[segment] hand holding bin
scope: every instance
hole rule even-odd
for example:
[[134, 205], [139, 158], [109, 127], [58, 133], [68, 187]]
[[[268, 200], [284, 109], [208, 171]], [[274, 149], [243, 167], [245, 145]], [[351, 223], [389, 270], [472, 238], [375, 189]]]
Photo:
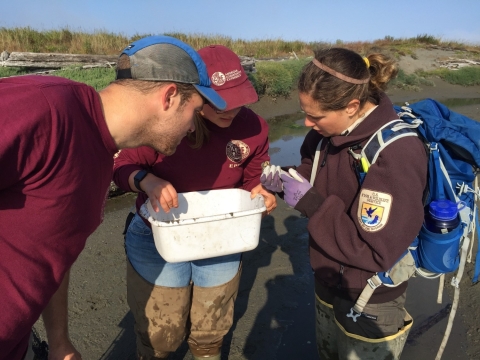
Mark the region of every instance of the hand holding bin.
[[161, 256], [168, 262], [190, 261], [242, 252], [254, 249], [258, 246], [262, 214], [266, 209], [263, 198], [260, 194], [253, 199], [250, 198], [250, 192], [240, 189], [223, 189], [218, 190], [178, 193], [179, 208], [172, 208], [168, 214], [161, 210], [156, 214], [148, 200], [140, 209], [140, 215], [150, 222], [156, 247]]

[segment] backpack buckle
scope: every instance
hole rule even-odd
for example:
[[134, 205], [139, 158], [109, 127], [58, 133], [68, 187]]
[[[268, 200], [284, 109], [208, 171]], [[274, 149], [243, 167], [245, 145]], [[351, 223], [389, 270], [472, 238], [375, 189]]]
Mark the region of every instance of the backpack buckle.
[[[368, 279], [367, 280], [368, 285], [374, 290], [383, 284], [383, 283], [378, 274], [375, 274], [375, 275]], [[389, 277], [388, 272], [384, 272], [386, 273], [385, 277]]]
[[345, 316], [352, 318], [354, 322], [357, 322], [357, 318], [361, 316], [361, 313], [357, 313], [353, 308], [353, 306], [350, 310], [350, 313]]

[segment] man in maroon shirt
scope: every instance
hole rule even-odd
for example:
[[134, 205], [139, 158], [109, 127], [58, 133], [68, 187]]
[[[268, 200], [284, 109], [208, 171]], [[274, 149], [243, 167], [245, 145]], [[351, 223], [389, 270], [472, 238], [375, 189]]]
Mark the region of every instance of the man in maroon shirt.
[[114, 154], [120, 149], [147, 145], [166, 155], [171, 155], [184, 136], [194, 129], [193, 114], [203, 108], [204, 99], [220, 110], [225, 109], [226, 103], [211, 87], [205, 64], [200, 57], [191, 47], [176, 39], [165, 36], [151, 36], [132, 43], [124, 49], [118, 61], [116, 81], [98, 93], [92, 87], [58, 77], [36, 76], [25, 76], [0, 79], [0, 125], [2, 132], [0, 145], [0, 360], [21, 360], [31, 356], [28, 342], [32, 327], [42, 313], [50, 349], [50, 359], [82, 359], [68, 338], [67, 303], [69, 269], [84, 247], [87, 237], [101, 224], [104, 206], [112, 176]]

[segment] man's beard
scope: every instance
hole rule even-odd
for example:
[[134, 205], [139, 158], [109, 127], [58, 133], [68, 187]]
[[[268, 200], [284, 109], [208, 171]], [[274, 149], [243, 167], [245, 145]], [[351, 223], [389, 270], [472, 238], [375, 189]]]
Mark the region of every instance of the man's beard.
[[[143, 128], [143, 133], [147, 139], [146, 145], [152, 148], [158, 152], [167, 156], [173, 155], [184, 136], [186, 136], [186, 133], [182, 134], [177, 128], [171, 127], [167, 133], [163, 133], [160, 131], [158, 131], [158, 127], [163, 127], [159, 123], [158, 119], [153, 119], [156, 123], [157, 128], [153, 132], [147, 127]], [[168, 121], [176, 123], [179, 115], [175, 114], [173, 118], [168, 119]], [[158, 136], [154, 137], [153, 138], [152, 133], [162, 134]]]
[[162, 141], [163, 140], [152, 141], [148, 146], [152, 148], [156, 151], [164, 155], [169, 156], [174, 154], [178, 145], [176, 141], [174, 142], [169, 136], [167, 139]]
[[176, 150], [177, 146], [173, 146], [172, 148], [171, 146], [166, 148], [164, 147], [160, 148], [156, 147], [158, 148], [153, 147], [157, 152], [161, 153], [166, 156], [170, 156], [174, 154]]

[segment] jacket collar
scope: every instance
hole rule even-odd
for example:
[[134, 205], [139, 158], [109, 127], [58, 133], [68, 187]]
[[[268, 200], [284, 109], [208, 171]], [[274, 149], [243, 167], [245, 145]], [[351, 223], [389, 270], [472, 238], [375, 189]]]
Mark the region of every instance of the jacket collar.
[[380, 127], [389, 122], [398, 118], [391, 101], [385, 93], [382, 93], [380, 97], [380, 102], [376, 109], [371, 113], [347, 136], [340, 135], [331, 137], [330, 140], [331, 144], [336, 147], [348, 147], [362, 142], [370, 138]]

